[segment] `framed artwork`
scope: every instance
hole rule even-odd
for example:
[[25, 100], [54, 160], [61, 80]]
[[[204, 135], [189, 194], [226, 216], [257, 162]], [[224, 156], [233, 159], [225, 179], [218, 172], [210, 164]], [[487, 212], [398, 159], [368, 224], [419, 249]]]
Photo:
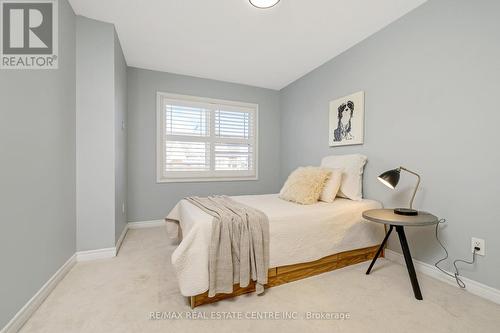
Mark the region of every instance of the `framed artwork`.
[[360, 91], [344, 97], [335, 100], [330, 102], [329, 111], [329, 147], [338, 146], [363, 144], [364, 140], [364, 92]]

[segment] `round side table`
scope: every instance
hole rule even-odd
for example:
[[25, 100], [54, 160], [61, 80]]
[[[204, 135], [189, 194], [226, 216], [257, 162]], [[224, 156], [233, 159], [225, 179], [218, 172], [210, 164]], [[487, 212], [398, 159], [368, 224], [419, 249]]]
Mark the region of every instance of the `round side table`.
[[394, 213], [393, 209], [374, 209], [363, 212], [363, 217], [368, 220], [377, 223], [389, 225], [389, 229], [384, 239], [370, 265], [366, 273], [367, 275], [370, 274], [372, 268], [383, 249], [394, 227], [398, 234], [401, 246], [414, 293], [416, 299], [421, 300], [423, 299], [417, 278], [410, 251], [403, 227], [424, 226], [434, 225], [440, 222], [436, 216], [424, 211], [419, 211], [418, 215], [412, 216], [399, 215]]

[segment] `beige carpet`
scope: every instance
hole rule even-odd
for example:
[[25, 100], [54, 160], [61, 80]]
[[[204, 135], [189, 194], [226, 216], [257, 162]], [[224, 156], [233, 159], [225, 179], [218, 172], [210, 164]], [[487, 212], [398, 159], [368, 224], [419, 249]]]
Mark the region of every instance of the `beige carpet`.
[[[268, 290], [264, 296], [250, 295], [196, 308], [206, 319], [185, 319], [190, 310], [185, 299], [179, 294], [174, 273], [170, 264], [170, 254], [176, 248], [167, 241], [164, 227], [129, 231], [118, 256], [112, 259], [77, 264], [57, 287], [23, 328], [22, 333], [35, 332], [93, 332], [119, 333], [132, 332], [294, 332], [498, 332], [500, 328], [500, 306], [443, 283], [422, 275], [419, 278], [424, 297], [423, 301], [415, 301], [405, 267], [380, 259], [370, 277], [364, 274], [368, 263], [360, 264]], [[348, 313], [349, 319], [324, 319], [306, 320], [307, 312], [330, 313]], [[271, 316], [263, 312], [279, 312], [275, 316], [287, 316], [296, 319], [254, 320], [255, 316]], [[233, 319], [218, 320], [211, 317], [224, 316], [250, 318], [241, 320]], [[182, 319], [168, 319], [164, 317], [178, 311]], [[163, 313], [155, 320], [150, 319], [150, 312]]]

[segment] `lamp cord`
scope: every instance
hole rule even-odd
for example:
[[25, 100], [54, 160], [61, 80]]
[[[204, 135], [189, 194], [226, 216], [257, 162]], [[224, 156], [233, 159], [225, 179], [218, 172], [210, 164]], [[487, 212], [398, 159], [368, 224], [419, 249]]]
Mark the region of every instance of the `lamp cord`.
[[453, 265], [455, 270], [454, 274], [452, 274], [439, 267], [439, 264], [448, 258], [449, 254], [446, 248], [441, 241], [438, 236], [439, 224], [446, 223], [446, 219], [442, 218], [444, 219], [440, 219], [436, 225], [435, 232], [435, 237], [439, 244], [445, 252], [445, 257], [437, 261], [437, 262], [433, 265], [443, 273], [455, 279], [457, 284], [461, 288], [466, 288], [466, 285], [460, 277], [459, 270], [456, 263], [461, 262], [467, 264], [474, 264], [476, 259], [476, 248], [474, 248], [472, 256], [472, 260], [470, 261], [459, 259], [453, 261]]

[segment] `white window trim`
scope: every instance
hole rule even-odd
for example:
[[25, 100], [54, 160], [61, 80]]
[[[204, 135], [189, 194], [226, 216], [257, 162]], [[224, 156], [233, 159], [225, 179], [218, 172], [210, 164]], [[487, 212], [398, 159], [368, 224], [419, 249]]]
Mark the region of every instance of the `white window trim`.
[[[246, 181], [258, 180], [258, 171], [259, 167], [258, 156], [258, 149], [259, 137], [258, 132], [259, 128], [258, 109], [258, 104], [242, 102], [185, 95], [169, 93], [157, 91], [157, 112], [156, 119], [157, 125], [156, 134], [157, 138], [156, 161], [156, 183], [200, 182]], [[247, 171], [230, 171], [231, 176], [206, 176], [206, 173], [202, 173], [192, 172], [191, 176], [187, 177], [183, 174], [182, 176], [165, 178], [162, 171], [164, 166], [164, 151], [163, 147], [164, 133], [162, 110], [162, 102], [164, 98], [171, 99], [177, 99], [196, 102], [215, 104], [221, 104], [238, 107], [245, 107], [255, 109], [255, 124], [254, 143], [253, 147], [254, 151], [254, 171], [249, 176]], [[233, 176], [239, 172], [240, 176]], [[224, 139], [219, 140], [224, 142]]]

